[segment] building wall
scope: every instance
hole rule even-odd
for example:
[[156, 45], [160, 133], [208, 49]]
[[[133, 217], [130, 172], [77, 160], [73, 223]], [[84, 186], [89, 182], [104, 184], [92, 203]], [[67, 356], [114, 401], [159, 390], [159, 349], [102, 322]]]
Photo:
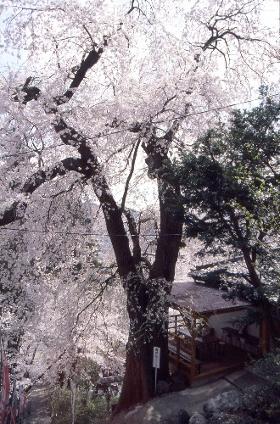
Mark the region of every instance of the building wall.
[[[225, 327], [234, 327], [233, 323], [234, 323], [235, 320], [243, 319], [242, 318], [246, 317], [247, 312], [245, 309], [243, 310], [231, 312], [227, 312], [210, 316], [208, 320], [208, 326], [214, 328], [217, 336], [220, 337], [222, 336], [222, 328]], [[248, 334], [258, 337], [259, 337], [259, 326], [255, 324], [253, 324], [247, 327]]]

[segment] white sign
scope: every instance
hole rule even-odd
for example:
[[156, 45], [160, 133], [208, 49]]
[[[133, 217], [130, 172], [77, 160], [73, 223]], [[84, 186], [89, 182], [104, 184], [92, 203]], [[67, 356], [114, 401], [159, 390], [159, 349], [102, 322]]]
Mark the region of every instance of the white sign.
[[153, 350], [153, 367], [157, 369], [161, 368], [160, 367], [160, 348], [158, 347], [154, 347]]

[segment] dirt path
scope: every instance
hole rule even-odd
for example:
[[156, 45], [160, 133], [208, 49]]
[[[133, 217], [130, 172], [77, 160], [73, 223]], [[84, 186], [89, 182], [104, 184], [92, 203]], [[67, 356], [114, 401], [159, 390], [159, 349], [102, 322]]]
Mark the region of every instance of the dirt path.
[[24, 419], [24, 424], [49, 424], [51, 423], [49, 403], [48, 390], [43, 386], [35, 386], [32, 390], [28, 399], [29, 404], [28, 409], [29, 415]]

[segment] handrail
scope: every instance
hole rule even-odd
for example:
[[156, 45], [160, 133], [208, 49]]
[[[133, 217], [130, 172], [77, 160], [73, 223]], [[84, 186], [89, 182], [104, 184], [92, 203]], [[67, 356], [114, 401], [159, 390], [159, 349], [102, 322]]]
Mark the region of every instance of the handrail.
[[181, 326], [185, 326], [184, 322], [181, 316], [179, 315], [170, 315], [169, 318], [169, 329], [175, 329], [175, 333], [177, 333], [178, 328]]

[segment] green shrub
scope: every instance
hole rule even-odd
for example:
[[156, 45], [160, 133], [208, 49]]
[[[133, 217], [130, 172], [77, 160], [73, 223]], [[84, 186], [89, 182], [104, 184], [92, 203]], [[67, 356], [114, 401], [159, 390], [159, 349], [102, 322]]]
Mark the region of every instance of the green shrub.
[[[92, 400], [87, 400], [87, 392], [78, 390], [77, 392], [75, 406], [75, 424], [101, 424], [106, 423], [108, 418], [107, 405], [105, 398], [101, 397], [97, 397]], [[72, 424], [71, 397], [71, 390], [64, 388], [59, 388], [54, 391], [51, 397], [51, 405], [52, 415], [51, 424]]]
[[[96, 395], [92, 396], [91, 390], [93, 389], [99, 378], [99, 374], [100, 368], [94, 361], [86, 357], [78, 357], [73, 364], [71, 371], [71, 380], [75, 382], [76, 391], [75, 400], [75, 424], [102, 424], [106, 422], [109, 414], [107, 413], [108, 405], [105, 397]], [[50, 399], [52, 415], [51, 424], [72, 424], [72, 414], [71, 399], [72, 395], [70, 387], [70, 380], [65, 378], [63, 387], [56, 387], [53, 392]]]

